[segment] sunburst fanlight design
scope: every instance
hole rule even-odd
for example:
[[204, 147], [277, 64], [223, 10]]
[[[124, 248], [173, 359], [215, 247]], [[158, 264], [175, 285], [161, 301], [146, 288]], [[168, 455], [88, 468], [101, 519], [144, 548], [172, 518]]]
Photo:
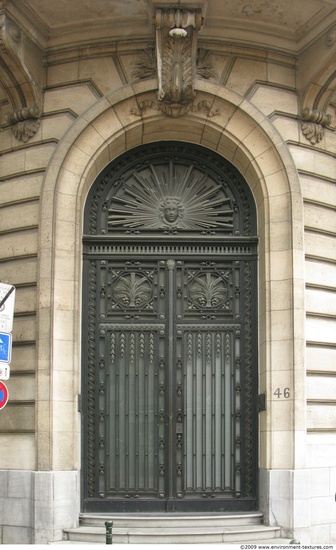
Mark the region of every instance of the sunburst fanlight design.
[[169, 164], [157, 166], [150, 164], [143, 171], [136, 172], [127, 180], [111, 200], [108, 213], [108, 224], [110, 228], [122, 227], [126, 229], [138, 228], [147, 230], [154, 229], [194, 230], [199, 229], [224, 229], [228, 230], [233, 228], [233, 212], [231, 199], [225, 195], [222, 185], [218, 183], [192, 165], [188, 167], [174, 164], [171, 160]]

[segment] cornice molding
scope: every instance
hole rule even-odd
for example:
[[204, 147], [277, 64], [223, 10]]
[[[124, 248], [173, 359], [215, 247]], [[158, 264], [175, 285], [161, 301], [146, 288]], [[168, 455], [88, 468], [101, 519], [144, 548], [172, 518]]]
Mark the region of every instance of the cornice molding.
[[0, 0], [0, 14], [4, 14], [13, 21], [14, 21], [24, 34], [27, 37], [42, 51], [46, 51], [48, 44], [48, 30], [41, 20], [42, 19], [36, 17], [36, 16], [29, 6], [27, 2], [21, 2], [21, 0]]
[[[165, 0], [161, 2], [154, 0], [143, 0], [142, 5], [148, 4], [148, 12], [144, 9], [130, 19], [128, 8], [113, 12], [113, 17], [102, 17], [99, 10], [90, 9], [92, 17], [81, 17], [80, 3], [86, 5], [83, 0], [79, 1], [78, 17], [61, 18], [59, 13], [66, 13], [68, 4], [59, 0], [53, 4], [53, 9], [43, 9], [39, 14], [38, 3], [23, 0], [0, 0], [0, 12], [3, 10], [18, 23], [29, 37], [44, 51], [82, 45], [90, 46], [113, 39], [122, 40], [124, 36], [130, 36], [130, 30], [134, 39], [149, 40], [153, 35], [150, 13], [153, 7], [168, 9], [202, 9], [202, 17], [208, 11], [206, 26], [202, 30], [202, 38], [213, 40], [226, 38], [229, 43], [255, 44], [264, 49], [272, 48], [297, 55], [311, 45], [325, 32], [327, 27], [334, 24], [336, 11], [334, 0], [324, 0], [323, 4], [328, 4], [316, 8], [311, 17], [303, 19], [301, 27], [282, 24], [278, 6], [273, 3], [254, 0], [253, 5], [247, 1], [242, 10], [236, 12], [236, 17], [228, 16], [227, 9], [214, 11], [210, 11], [211, 0], [197, 0], [193, 2], [186, 0]], [[103, 14], [109, 13], [101, 0], [100, 5], [104, 7]], [[110, 4], [113, 11], [113, 2], [106, 1], [106, 5]], [[279, 16], [270, 18], [271, 13]], [[44, 0], [45, 5], [52, 3]]]
[[[155, 50], [155, 37], [150, 40], [138, 39], [134, 38], [131, 40], [125, 39], [118, 41], [108, 41], [104, 43], [91, 44], [89, 49], [83, 45], [54, 50], [50, 49], [46, 55], [44, 61], [44, 65], [48, 67], [62, 63], [79, 61], [85, 59], [97, 58], [116, 54], [122, 56], [127, 55], [138, 54], [144, 51]], [[279, 52], [270, 48], [266, 50], [257, 48], [253, 45], [240, 45], [224, 40], [205, 40], [198, 35], [198, 47], [203, 50], [217, 55], [230, 56], [260, 61], [265, 61], [292, 69], [297, 67], [297, 58], [291, 54]]]

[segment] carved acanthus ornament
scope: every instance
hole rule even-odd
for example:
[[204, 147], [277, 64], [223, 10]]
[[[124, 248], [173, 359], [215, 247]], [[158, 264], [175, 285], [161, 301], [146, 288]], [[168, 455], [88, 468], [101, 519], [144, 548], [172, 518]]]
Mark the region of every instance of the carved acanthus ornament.
[[[12, 126], [14, 135], [17, 139], [25, 142], [37, 132], [40, 123], [41, 107], [42, 102], [40, 92], [41, 87], [37, 81], [41, 71], [42, 63], [42, 57], [35, 56], [34, 61], [31, 62], [27, 51], [31, 45], [27, 46], [29, 39], [15, 23], [8, 18], [3, 12], [0, 16], [0, 67], [2, 67], [0, 74], [1, 82], [7, 93], [8, 101], [13, 109], [6, 114], [6, 122]], [[36, 66], [30, 68], [30, 63], [35, 63]]]
[[322, 140], [324, 133], [324, 129], [331, 125], [332, 119], [331, 115], [325, 113], [319, 110], [306, 107], [302, 113], [302, 120], [301, 125], [302, 131], [306, 138], [314, 145]]
[[202, 15], [201, 10], [196, 10], [192, 11], [176, 9], [157, 9], [155, 16], [156, 40], [156, 48], [158, 79], [159, 86], [158, 95], [159, 100], [169, 104], [191, 103], [195, 98], [194, 85], [196, 74], [197, 40], [197, 35], [202, 26]]
[[211, 105], [205, 101], [195, 102], [195, 80], [197, 75], [206, 79], [216, 77], [207, 52], [197, 50], [197, 37], [203, 23], [202, 11], [198, 9], [192, 10], [182, 9], [157, 9], [155, 14], [156, 44], [156, 52], [150, 50], [142, 52], [134, 72], [135, 78], [145, 78], [157, 74], [158, 82], [158, 101], [145, 101], [139, 104], [139, 111], [132, 113], [139, 116], [148, 108], [159, 110], [168, 116], [175, 117], [181, 116], [189, 112], [205, 111], [210, 117], [218, 113], [211, 111]]
[[13, 133], [16, 138], [21, 141], [26, 142], [36, 133], [40, 125], [40, 112], [39, 108], [35, 104], [29, 108], [27, 107], [20, 109], [7, 113], [7, 119], [8, 123], [13, 125], [12, 127]]

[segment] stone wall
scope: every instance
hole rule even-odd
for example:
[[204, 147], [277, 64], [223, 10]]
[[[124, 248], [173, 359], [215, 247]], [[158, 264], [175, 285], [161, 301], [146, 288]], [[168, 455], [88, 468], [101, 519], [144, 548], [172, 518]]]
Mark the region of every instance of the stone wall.
[[53, 472], [51, 476], [48, 472], [38, 472], [12, 469], [5, 471], [0, 471], [0, 508], [1, 514], [0, 537], [0, 544], [47, 544], [50, 540], [62, 540], [62, 530], [67, 527], [74, 527], [78, 521], [79, 509], [76, 505], [79, 501], [79, 477], [77, 472]]

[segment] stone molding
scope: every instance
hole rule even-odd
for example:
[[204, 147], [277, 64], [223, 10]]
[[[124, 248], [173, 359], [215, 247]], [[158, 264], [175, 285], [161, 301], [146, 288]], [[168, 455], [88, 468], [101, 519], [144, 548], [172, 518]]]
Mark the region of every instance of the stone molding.
[[213, 111], [211, 105], [208, 101], [204, 100], [198, 102], [191, 102], [185, 105], [181, 105], [161, 103], [161, 101], [145, 100], [140, 102], [137, 109], [133, 109], [129, 112], [135, 116], [141, 116], [148, 109], [159, 111], [168, 116], [174, 118], [179, 117], [185, 115], [190, 112], [204, 112], [210, 118], [220, 114], [219, 108]]
[[331, 115], [325, 113], [319, 110], [306, 107], [302, 113], [302, 117], [301, 128], [303, 133], [307, 139], [314, 145], [320, 142], [324, 135], [324, 129], [330, 126], [332, 119]]

